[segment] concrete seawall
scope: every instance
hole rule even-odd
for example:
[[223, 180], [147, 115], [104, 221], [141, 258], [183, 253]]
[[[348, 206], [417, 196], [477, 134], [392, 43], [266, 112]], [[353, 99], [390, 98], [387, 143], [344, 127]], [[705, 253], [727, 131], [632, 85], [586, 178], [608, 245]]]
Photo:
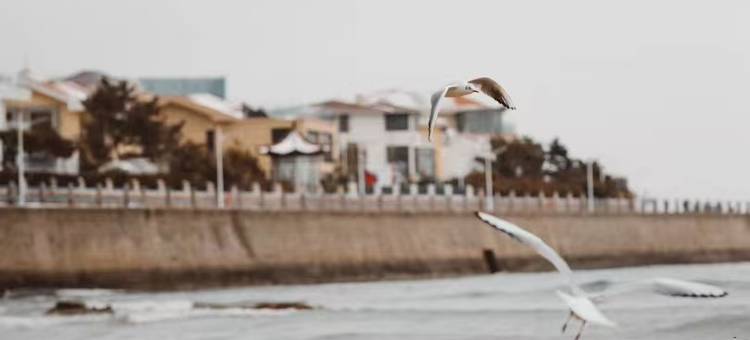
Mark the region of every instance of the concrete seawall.
[[[483, 250], [492, 249], [502, 270], [538, 270], [552, 268], [528, 250], [486, 227], [471, 214], [383, 213], [321, 213], [305, 212], [287, 213], [207, 210], [27, 209], [1, 208], [0, 213], [0, 288], [20, 287], [85, 286], [154, 289], [189, 288], [213, 285], [319, 282], [407, 277], [441, 276], [488, 272]], [[671, 215], [652, 216], [642, 215], [514, 215], [505, 217], [522, 225], [544, 238], [577, 268], [651, 264], [750, 260], [750, 220], [747, 216]]]

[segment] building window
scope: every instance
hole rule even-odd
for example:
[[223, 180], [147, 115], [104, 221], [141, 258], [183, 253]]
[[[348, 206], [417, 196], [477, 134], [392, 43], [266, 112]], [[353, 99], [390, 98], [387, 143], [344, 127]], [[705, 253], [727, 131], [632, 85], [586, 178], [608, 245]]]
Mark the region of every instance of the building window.
[[349, 130], [349, 115], [343, 114], [345, 115], [340, 115], [338, 118], [338, 122], [339, 132], [348, 132]]
[[275, 128], [271, 130], [272, 145], [281, 142], [291, 131], [291, 129], [287, 128]]
[[497, 110], [481, 110], [462, 112], [456, 114], [456, 127], [459, 132], [464, 133], [500, 134], [503, 130], [502, 118], [504, 110], [502, 108]]
[[387, 161], [395, 175], [397, 175], [396, 182], [406, 182], [409, 177], [409, 148], [405, 146], [388, 146], [386, 150], [387, 156]]
[[215, 131], [213, 130], [207, 130], [205, 134], [206, 135], [206, 139], [205, 143], [209, 152], [213, 152], [215, 149]]
[[15, 127], [15, 125], [10, 125], [11, 124], [15, 124], [20, 114], [23, 121], [27, 124], [31, 122], [31, 126], [33, 129], [46, 128], [53, 128], [57, 126], [55, 119], [55, 111], [51, 109], [34, 109], [30, 110], [8, 110], [6, 113], [6, 122], [11, 126]]
[[387, 131], [408, 130], [409, 128], [409, 114], [385, 114], [385, 128]]
[[33, 124], [33, 128], [45, 128], [52, 129], [54, 126], [53, 118], [53, 114], [51, 110], [35, 110], [30, 113], [30, 119]]
[[427, 148], [416, 148], [416, 170], [421, 179], [435, 179], [435, 153], [433, 149]]
[[333, 161], [333, 154], [332, 135], [329, 133], [324, 133], [320, 132], [318, 139], [318, 144], [322, 146], [324, 151], [324, 160], [328, 162]]
[[464, 112], [460, 112], [455, 114], [456, 126], [457, 130], [462, 133], [468, 132], [466, 130], [466, 113]]
[[321, 146], [323, 150], [324, 154], [324, 160], [329, 162], [333, 161], [332, 148], [332, 134], [328, 133], [316, 131], [308, 131], [306, 134], [306, 138], [308, 142]]
[[319, 132], [315, 131], [308, 131], [306, 135], [306, 138], [310, 143], [317, 144], [319, 143], [320, 135], [321, 135]]

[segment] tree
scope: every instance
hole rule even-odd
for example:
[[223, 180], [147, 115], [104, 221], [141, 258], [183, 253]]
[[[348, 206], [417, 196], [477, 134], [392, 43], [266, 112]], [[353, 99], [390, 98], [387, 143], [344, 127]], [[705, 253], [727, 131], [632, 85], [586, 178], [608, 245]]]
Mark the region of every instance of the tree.
[[255, 109], [244, 103], [242, 103], [241, 109], [243, 113], [246, 118], [262, 118], [269, 117], [264, 109], [260, 108]]
[[[507, 193], [512, 190], [519, 194], [536, 194], [540, 192], [550, 193], [554, 191], [562, 194], [571, 193], [578, 195], [585, 194], [587, 186], [587, 171], [585, 162], [581, 160], [570, 157], [568, 150], [556, 137], [545, 151], [542, 145], [527, 137], [517, 140], [507, 140], [499, 137], [490, 141], [494, 150], [503, 150], [493, 166], [494, 191]], [[624, 178], [617, 178], [605, 173], [599, 162], [594, 162], [593, 166], [594, 182], [594, 193], [596, 197], [632, 197], [631, 193]], [[484, 174], [480, 172], [474, 172], [466, 177], [466, 182], [477, 187], [484, 187]]]
[[169, 169], [169, 180], [173, 186], [179, 186], [181, 181], [185, 180], [193, 184], [202, 184], [208, 181], [214, 181], [216, 172], [215, 163], [210, 154], [205, 146], [200, 145], [188, 142], [184, 144], [174, 152], [170, 160]]
[[560, 142], [558, 138], [555, 138], [550, 145], [547, 154], [547, 161], [555, 171], [565, 171], [569, 169], [571, 165], [571, 161], [568, 156], [568, 151], [566, 147]]
[[[209, 181], [214, 182], [216, 177], [215, 155], [207, 150], [205, 146], [187, 142], [175, 150], [171, 159], [170, 166], [169, 180], [173, 186], [179, 185], [181, 181], [186, 180], [199, 186]], [[254, 182], [265, 183], [266, 179], [264, 173], [258, 164], [257, 158], [247, 151], [235, 148], [230, 148], [224, 152], [223, 167], [224, 180], [227, 186], [237, 185], [238, 187], [247, 189], [251, 187]]]
[[265, 175], [258, 163], [257, 158], [248, 151], [235, 148], [230, 148], [224, 152], [224, 170], [225, 180], [231, 185], [236, 185], [245, 188], [249, 188], [253, 182], [261, 182], [265, 180]]
[[503, 138], [495, 138], [491, 140], [493, 150], [504, 149], [498, 159], [494, 164], [494, 171], [504, 177], [522, 177], [541, 178], [543, 174], [543, 167], [545, 160], [545, 152], [541, 144], [534, 142], [530, 137], [525, 137], [520, 140], [508, 141]]
[[87, 170], [92, 170], [111, 160], [135, 156], [148, 158], [158, 164], [167, 164], [172, 153], [179, 147], [181, 124], [169, 125], [163, 122], [159, 116], [158, 97], [147, 100], [138, 97], [133, 86], [124, 81], [113, 82], [103, 77], [97, 89], [83, 104], [86, 110], [86, 114], [83, 120], [83, 132], [81, 140], [82, 158], [83, 165]]
[[[41, 125], [39, 126], [34, 126], [30, 129], [25, 131], [23, 136], [24, 150], [25, 154], [45, 154], [52, 157], [67, 158], [71, 156], [75, 151], [76, 147], [73, 142], [62, 137], [55, 129], [48, 125]], [[0, 139], [5, 149], [0, 151], [4, 153], [2, 169], [16, 169], [16, 157], [18, 150], [18, 140], [17, 136], [18, 130], [13, 129], [0, 132]]]

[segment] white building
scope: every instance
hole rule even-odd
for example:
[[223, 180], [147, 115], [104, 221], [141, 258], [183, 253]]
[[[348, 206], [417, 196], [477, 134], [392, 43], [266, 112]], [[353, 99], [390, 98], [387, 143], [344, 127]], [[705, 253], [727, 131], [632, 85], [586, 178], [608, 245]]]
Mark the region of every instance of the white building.
[[425, 127], [421, 122], [423, 113], [419, 110], [386, 103], [355, 103], [340, 101], [328, 101], [319, 104], [272, 112], [276, 116], [296, 117], [313, 116], [337, 122], [342, 163], [350, 169], [357, 166], [356, 156], [358, 151], [363, 152], [364, 170], [376, 178], [375, 186], [391, 186], [395, 184], [440, 178], [440, 169], [437, 161], [435, 145], [427, 141]]
[[[339, 133], [340, 145], [348, 149], [354, 145], [364, 152], [364, 169], [376, 177], [378, 186], [390, 186], [401, 183], [439, 178], [435, 146], [426, 139], [424, 127], [421, 123], [421, 111], [389, 104], [378, 104], [366, 105], [337, 102], [326, 102], [316, 106], [324, 114], [336, 118]], [[352, 152], [343, 152], [342, 158], [346, 164], [353, 155]]]
[[[16, 79], [7, 76], [0, 78], [0, 130], [5, 130], [9, 128], [20, 118], [28, 125], [32, 121], [39, 125], [48, 124], [59, 131], [64, 112], [77, 114], [83, 110], [82, 100], [86, 98], [86, 93], [77, 85], [68, 81], [45, 81], [39, 80], [32, 75], [27, 68], [18, 73]], [[79, 159], [77, 151], [67, 158], [56, 158], [44, 153], [25, 153], [25, 171], [30, 172], [38, 172], [68, 174], [76, 174], [79, 169]]]
[[338, 126], [342, 162], [350, 168], [356, 163], [356, 153], [351, 152], [353, 145], [364, 151], [365, 170], [376, 177], [378, 186], [389, 186], [399, 183], [429, 180], [445, 181], [456, 178], [461, 179], [473, 171], [482, 169], [482, 165], [476, 161], [490, 152], [490, 139], [494, 136], [512, 134], [503, 120], [504, 110], [489, 99], [476, 96], [456, 98], [444, 98], [433, 142], [429, 142], [426, 137], [426, 130], [429, 102], [414, 93], [387, 89], [368, 96], [358, 96], [354, 102], [333, 100], [317, 104], [273, 111], [271, 115], [293, 118], [312, 116], [334, 121]]
[[12, 75], [4, 74], [0, 74], [0, 130], [5, 130], [7, 127], [5, 100], [27, 100], [31, 97], [30, 91], [20, 86]]

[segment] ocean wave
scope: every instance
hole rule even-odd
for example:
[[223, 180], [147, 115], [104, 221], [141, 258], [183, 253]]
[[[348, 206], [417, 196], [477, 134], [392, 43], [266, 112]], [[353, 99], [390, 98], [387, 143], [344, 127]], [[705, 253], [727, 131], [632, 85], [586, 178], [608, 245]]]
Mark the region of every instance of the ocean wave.
[[92, 289], [59, 289], [55, 290], [54, 295], [60, 298], [79, 298], [102, 297], [109, 296], [123, 292], [119, 290], [107, 289], [94, 288]]
[[0, 311], [0, 328], [36, 328], [54, 326], [63, 324], [112, 321], [139, 324], [144, 323], [195, 318], [228, 317], [256, 317], [279, 316], [287, 315], [297, 311], [292, 309], [266, 309], [240, 305], [199, 304], [189, 300], [134, 300], [114, 301], [92, 300], [81, 301], [88, 310], [99, 310], [111, 307], [112, 313], [103, 313], [68, 315], [1, 315], [5, 312]]
[[0, 315], [0, 327], [15, 328], [36, 328], [54, 326], [63, 324], [76, 323], [98, 322], [110, 320], [112, 316], [108, 315], [87, 315], [65, 316], [50, 316], [44, 315], [24, 316]]
[[191, 301], [185, 300], [175, 300], [173, 301], [135, 301], [119, 302], [111, 304], [114, 311], [115, 317], [119, 320], [130, 323], [142, 323], [155, 322], [169, 320], [193, 318], [200, 317], [239, 317], [262, 316], [273, 316], [286, 315], [295, 311], [284, 309], [280, 310], [260, 309], [241, 307], [211, 308], [207, 307], [202, 307]]

